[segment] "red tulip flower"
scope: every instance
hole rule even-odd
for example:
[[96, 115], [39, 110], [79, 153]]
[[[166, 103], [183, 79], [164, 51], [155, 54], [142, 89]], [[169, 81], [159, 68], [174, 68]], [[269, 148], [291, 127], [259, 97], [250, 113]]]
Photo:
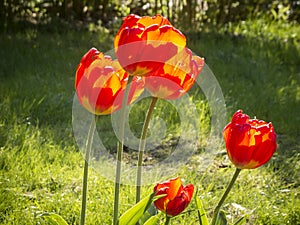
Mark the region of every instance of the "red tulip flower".
[[[128, 79], [128, 75], [125, 70], [124, 71], [116, 60], [112, 60], [110, 56], [105, 55], [94, 48], [92, 48], [83, 56], [76, 72], [75, 86], [78, 99], [83, 106], [85, 108], [93, 114], [100, 115], [110, 114], [121, 108], [125, 89]], [[139, 77], [135, 77], [132, 82], [127, 104], [137, 99], [143, 90], [143, 82]]]
[[175, 216], [181, 213], [189, 204], [192, 198], [192, 196], [194, 191], [194, 187], [192, 184], [186, 185], [188, 186], [183, 186], [179, 177], [157, 184], [154, 188], [155, 195], [161, 195], [165, 194], [167, 195], [155, 201], [154, 202], [155, 207], [159, 210], [165, 213], [166, 213], [166, 215], [170, 217]]
[[123, 19], [123, 23], [115, 38], [114, 43], [116, 55], [122, 67], [131, 75], [138, 75], [143, 76], [153, 72], [157, 69], [164, 65], [164, 63], [175, 55], [186, 46], [186, 38], [181, 32], [172, 26], [170, 22], [166, 18], [159, 15], [152, 17], [146, 16], [142, 17], [132, 14]]
[[254, 119], [250, 119], [248, 115], [244, 114], [239, 109], [233, 116], [231, 122], [224, 128], [223, 133], [224, 138], [226, 143], [226, 147], [229, 158], [236, 167], [240, 169], [253, 169], [258, 167], [264, 164], [269, 161], [275, 151], [277, 146], [276, 141], [276, 134], [273, 127], [272, 123], [268, 123], [261, 120]]
[[192, 56], [192, 52], [188, 48], [184, 48], [183, 50], [178, 53], [165, 63], [162, 67], [158, 69], [153, 73], [147, 76], [143, 77], [145, 81], [145, 86], [152, 96], [159, 98], [173, 100], [171, 99], [176, 99], [188, 92], [195, 82], [202, 69], [204, 65], [204, 59], [197, 56]]

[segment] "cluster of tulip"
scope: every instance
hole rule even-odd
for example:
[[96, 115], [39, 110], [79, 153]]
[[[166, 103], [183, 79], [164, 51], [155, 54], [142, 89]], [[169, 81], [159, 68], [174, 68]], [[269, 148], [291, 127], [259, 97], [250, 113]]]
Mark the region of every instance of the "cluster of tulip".
[[204, 59], [197, 56], [193, 56], [191, 51], [186, 46], [186, 38], [180, 31], [173, 27], [167, 19], [161, 16], [151, 17], [139, 17], [135, 15], [130, 15], [124, 19], [123, 24], [115, 38], [114, 44], [117, 60], [112, 60], [110, 56], [107, 56], [93, 48], [88, 51], [83, 57], [77, 69], [76, 76], [76, 91], [78, 98], [84, 107], [91, 112], [97, 115], [103, 115], [112, 113], [121, 108], [122, 100], [128, 79], [128, 77], [133, 76], [128, 100], [128, 104], [134, 101], [142, 92], [145, 88], [155, 97], [165, 99], [175, 99], [180, 97], [190, 89], [204, 66]]
[[[90, 49], [83, 57], [76, 71], [75, 87], [77, 96], [83, 107], [93, 114], [98, 115], [110, 114], [122, 109], [136, 100], [145, 89], [152, 95], [153, 99], [164, 99], [171, 100], [179, 98], [190, 90], [204, 66], [204, 59], [194, 55], [186, 46], [186, 37], [165, 18], [159, 15], [152, 17], [140, 17], [136, 15], [130, 15], [123, 19], [123, 23], [114, 40], [115, 53], [117, 59], [113, 60], [110, 56], [105, 55], [94, 48]], [[233, 180], [215, 210], [212, 224], [216, 224], [220, 208], [241, 169], [253, 169], [265, 164], [271, 157], [276, 149], [276, 135], [272, 124], [256, 119], [251, 119], [240, 110], [233, 115], [232, 120], [223, 130], [223, 134], [229, 159], [237, 168]], [[166, 215], [166, 225], [170, 219], [185, 210], [193, 196], [194, 188], [192, 184], [183, 186], [179, 177], [157, 184], [154, 188], [154, 196], [153, 200], [155, 207]], [[118, 209], [119, 180], [116, 180], [115, 203], [113, 224], [120, 224]], [[147, 123], [141, 139], [142, 146], [147, 130]], [[118, 153], [118, 162], [121, 163], [121, 152]], [[120, 165], [116, 175], [120, 177]], [[84, 215], [82, 215], [81, 223], [84, 224]], [[137, 193], [137, 203], [141, 199]], [[139, 186], [136, 190], [139, 194]], [[141, 154], [144, 149], [140, 149]]]

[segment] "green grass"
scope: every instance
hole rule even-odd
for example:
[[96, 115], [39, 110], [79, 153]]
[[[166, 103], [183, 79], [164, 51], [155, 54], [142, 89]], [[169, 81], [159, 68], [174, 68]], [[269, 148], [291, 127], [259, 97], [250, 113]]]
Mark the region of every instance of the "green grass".
[[[105, 33], [92, 33], [84, 31], [69, 31], [65, 33], [51, 33], [28, 30], [15, 34], [0, 34], [0, 41], [0, 164], [0, 224], [47, 224], [38, 216], [44, 212], [54, 212], [60, 214], [71, 224], [78, 224], [79, 219], [83, 165], [83, 158], [73, 137], [72, 124], [72, 104], [74, 93], [74, 76], [76, 67], [82, 56], [93, 45], [104, 52], [112, 47], [112, 37]], [[247, 224], [300, 224], [299, 180], [300, 138], [300, 56], [299, 37], [292, 34], [299, 34], [297, 26], [283, 27], [272, 23], [265, 32], [260, 30], [261, 21], [246, 26], [242, 24], [232, 29], [232, 33], [203, 32], [188, 35], [189, 47], [195, 52], [204, 57], [220, 83], [226, 101], [228, 122], [233, 112], [241, 108], [250, 116], [272, 122], [278, 135], [278, 150], [267, 165], [255, 170], [246, 170], [242, 172], [223, 208], [227, 212], [229, 223], [244, 215], [248, 215]], [[195, 155], [191, 163], [174, 175], [179, 175], [188, 183], [194, 183], [199, 189], [199, 193], [209, 217], [234, 171], [233, 167], [224, 153], [224, 145], [215, 146], [220, 153], [204, 172]], [[100, 173], [91, 168], [89, 179], [89, 193], [87, 215], [87, 224], [110, 224], [113, 205], [113, 182], [102, 177]], [[178, 124], [176, 110], [167, 104], [160, 102], [154, 112], [154, 117], [161, 116], [166, 122], [170, 134], [153, 154], [153, 158], [159, 159], [166, 156], [165, 150], [169, 152], [176, 140]], [[198, 153], [205, 147], [205, 136], [209, 132], [210, 112], [203, 94], [194, 90], [193, 100], [199, 110], [200, 124], [204, 129]], [[134, 202], [135, 195], [133, 186], [121, 185], [121, 212], [129, 208]], [[130, 124], [134, 133], [138, 135], [144, 116], [140, 110], [146, 108], [146, 103], [132, 109]], [[110, 117], [103, 117], [105, 121], [98, 126], [99, 130], [105, 129], [102, 135], [106, 137], [104, 145], [114, 152], [116, 143], [109, 126]], [[196, 224], [195, 205], [193, 201], [185, 213], [172, 220], [172, 224]], [[126, 151], [126, 160], [134, 163], [135, 152]], [[152, 185], [143, 188], [143, 195], [151, 193]], [[257, 30], [262, 32], [256, 37]], [[288, 38], [282, 38], [283, 34]]]

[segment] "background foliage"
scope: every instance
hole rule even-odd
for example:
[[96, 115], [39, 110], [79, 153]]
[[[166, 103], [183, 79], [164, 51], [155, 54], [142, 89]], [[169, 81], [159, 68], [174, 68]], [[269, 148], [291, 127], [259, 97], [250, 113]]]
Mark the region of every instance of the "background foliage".
[[70, 22], [79, 21], [87, 21], [102, 25], [108, 28], [111, 28], [119, 23], [119, 19], [130, 13], [134, 13], [140, 15], [154, 15], [158, 13], [168, 17], [176, 26], [180, 28], [184, 27], [193, 30], [205, 27], [209, 24], [219, 25], [221, 26], [230, 22], [235, 22], [260, 16], [271, 18], [278, 20], [300, 21], [300, 1], [296, 0], [225, 0], [145, 0], [138, 1], [134, 0], [38, 0], [0, 0], [0, 6], [1, 10], [0, 19], [2, 28], [6, 29], [16, 22], [19, 22], [40, 25], [52, 23], [58, 20], [62, 20]]

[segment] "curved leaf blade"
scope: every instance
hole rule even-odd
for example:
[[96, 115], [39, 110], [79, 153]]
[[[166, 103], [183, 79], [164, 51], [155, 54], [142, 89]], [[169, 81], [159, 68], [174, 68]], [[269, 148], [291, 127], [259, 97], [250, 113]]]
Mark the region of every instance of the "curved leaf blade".
[[241, 225], [245, 223], [246, 223], [246, 217], [244, 216], [242, 217], [235, 222], [234, 225]]
[[198, 196], [198, 192], [197, 190], [195, 199], [196, 203], [197, 209], [198, 214], [199, 222], [200, 225], [209, 225], [208, 219], [207, 218], [206, 213], [204, 209], [201, 201], [199, 197]]
[[148, 219], [144, 224], [145, 225], [154, 225], [158, 223], [159, 219], [160, 218], [156, 215], [157, 216], [153, 216]]
[[146, 211], [152, 202], [154, 197], [155, 193], [152, 193], [152, 194], [146, 197], [139, 202], [133, 206], [122, 215], [119, 220], [119, 225], [135, 225], [138, 221], [143, 215]]

